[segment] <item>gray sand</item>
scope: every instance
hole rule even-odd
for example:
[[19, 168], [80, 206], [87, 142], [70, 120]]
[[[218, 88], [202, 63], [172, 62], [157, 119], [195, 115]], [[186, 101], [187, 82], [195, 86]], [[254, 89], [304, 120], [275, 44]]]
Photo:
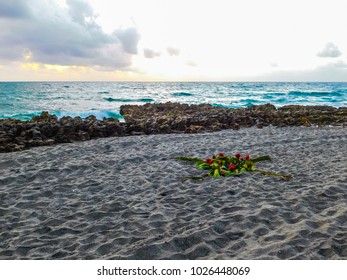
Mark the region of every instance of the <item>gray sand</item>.
[[[110, 138], [57, 146], [36, 148], [20, 153], [0, 154], [0, 259], [347, 259], [347, 129], [342, 127], [306, 128], [280, 128], [269, 127], [262, 129], [251, 128], [238, 131], [224, 131], [208, 134], [139, 136], [120, 138]], [[205, 158], [220, 152], [231, 154], [238, 152], [254, 156], [270, 155], [274, 161], [256, 163], [259, 169], [288, 173], [294, 177], [289, 183], [277, 178], [254, 173], [247, 173], [240, 176], [218, 179], [209, 178], [203, 181], [183, 180], [186, 176], [200, 174], [193, 165], [173, 160], [175, 156], [184, 155]]]

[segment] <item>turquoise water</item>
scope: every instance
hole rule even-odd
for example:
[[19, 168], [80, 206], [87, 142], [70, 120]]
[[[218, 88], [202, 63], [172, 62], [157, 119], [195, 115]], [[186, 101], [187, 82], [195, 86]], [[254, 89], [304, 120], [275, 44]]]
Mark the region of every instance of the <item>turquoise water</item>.
[[123, 82], [9, 82], [1, 82], [0, 87], [0, 118], [17, 118], [23, 120], [27, 120], [43, 111], [47, 111], [60, 117], [68, 115], [86, 117], [93, 114], [99, 119], [106, 117], [112, 117], [121, 118], [119, 111], [121, 105], [128, 104], [162, 103], [168, 101], [192, 104], [208, 103], [217, 106], [228, 108], [237, 108], [260, 104], [271, 103], [278, 107], [291, 104], [304, 105], [328, 105], [338, 107], [347, 107], [347, 83], [242, 83], [218, 82], [214, 83], [194, 82], [169, 82], [165, 83], [157, 82]]

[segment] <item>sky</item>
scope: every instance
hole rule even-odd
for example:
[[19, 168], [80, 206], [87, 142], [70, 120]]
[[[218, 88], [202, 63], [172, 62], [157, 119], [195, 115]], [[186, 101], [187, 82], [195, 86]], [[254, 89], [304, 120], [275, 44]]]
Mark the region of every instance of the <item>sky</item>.
[[343, 81], [347, 82], [347, 38], [346, 33], [347, 19], [346, 14], [347, 0], [161, 0], [0, 0], [0, 81]]

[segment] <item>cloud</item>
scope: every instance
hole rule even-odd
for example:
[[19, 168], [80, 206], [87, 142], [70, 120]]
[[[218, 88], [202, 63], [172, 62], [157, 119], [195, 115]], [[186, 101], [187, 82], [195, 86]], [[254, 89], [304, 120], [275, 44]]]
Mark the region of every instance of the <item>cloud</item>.
[[114, 70], [125, 69], [131, 65], [132, 55], [137, 54], [137, 46], [140, 36], [135, 28], [118, 29], [111, 34], [104, 33], [101, 27], [95, 21], [96, 16], [88, 2], [81, 0], [66, 0], [66, 7], [59, 6], [56, 1], [34, 0], [28, 1], [18, 0], [14, 1], [8, 0], [1, 0], [0, 11], [0, 49], [0, 61], [18, 61], [29, 60], [36, 63], [84, 66], [92, 67], [104, 70]]
[[82, 1], [70, 0], [66, 0], [66, 4], [68, 5], [68, 12], [71, 17], [72, 20], [77, 23], [83, 25], [87, 25], [88, 20], [89, 20], [93, 21], [95, 17], [94, 16], [93, 10], [89, 3]]
[[21, 0], [14, 1], [12, 0], [1, 0], [0, 11], [0, 17], [11, 18], [22, 18], [28, 16], [27, 11], [27, 2], [29, 1]]
[[144, 52], [144, 56], [147, 58], [151, 58], [160, 57], [161, 55], [161, 53], [160, 52], [156, 52], [153, 50], [146, 48], [142, 51]]
[[199, 65], [197, 63], [191, 60], [187, 60], [189, 61], [186, 61], [186, 65], [192, 67], [196, 67]]
[[124, 51], [130, 54], [137, 54], [137, 44], [140, 38], [140, 36], [136, 29], [134, 28], [127, 28], [129, 29], [121, 30], [116, 30], [113, 34], [120, 39], [121, 43], [123, 47]]
[[328, 64], [327, 67], [337, 68], [341, 68], [347, 70], [347, 63], [341, 60], [338, 61], [333, 63]]
[[314, 82], [347, 82], [347, 63], [341, 60], [323, 65], [312, 69], [297, 71], [274, 71], [271, 73], [266, 74], [257, 76], [254, 80], [261, 81], [282, 82], [280, 81], [301, 82], [305, 82], [309, 81]]
[[178, 56], [180, 54], [180, 50], [176, 48], [170, 47], [169, 48], [168, 46], [167, 51], [170, 56]]
[[322, 51], [317, 54], [318, 57], [330, 57], [335, 58], [333, 57], [338, 57], [342, 54], [336, 45], [330, 42], [331, 43], [327, 43], [325, 47]]

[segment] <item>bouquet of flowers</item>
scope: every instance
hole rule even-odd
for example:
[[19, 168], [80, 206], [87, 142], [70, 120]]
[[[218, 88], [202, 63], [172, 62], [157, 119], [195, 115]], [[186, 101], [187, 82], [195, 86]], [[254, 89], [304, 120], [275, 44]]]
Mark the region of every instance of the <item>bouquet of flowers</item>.
[[252, 159], [250, 155], [243, 156], [239, 153], [237, 153], [233, 156], [225, 155], [223, 153], [219, 153], [217, 156], [215, 155], [210, 158], [204, 160], [197, 158], [183, 157], [178, 157], [175, 159], [180, 160], [187, 161], [196, 163], [196, 167], [199, 169], [208, 170], [208, 173], [203, 176], [195, 176], [190, 178], [195, 179], [201, 179], [210, 176], [216, 178], [223, 177], [232, 176], [245, 172], [257, 172], [265, 175], [276, 176], [282, 178], [283, 180], [287, 180], [292, 179], [290, 175], [274, 173], [272, 172], [260, 170], [255, 168], [255, 163], [266, 160], [271, 160], [270, 156], [263, 156]]

